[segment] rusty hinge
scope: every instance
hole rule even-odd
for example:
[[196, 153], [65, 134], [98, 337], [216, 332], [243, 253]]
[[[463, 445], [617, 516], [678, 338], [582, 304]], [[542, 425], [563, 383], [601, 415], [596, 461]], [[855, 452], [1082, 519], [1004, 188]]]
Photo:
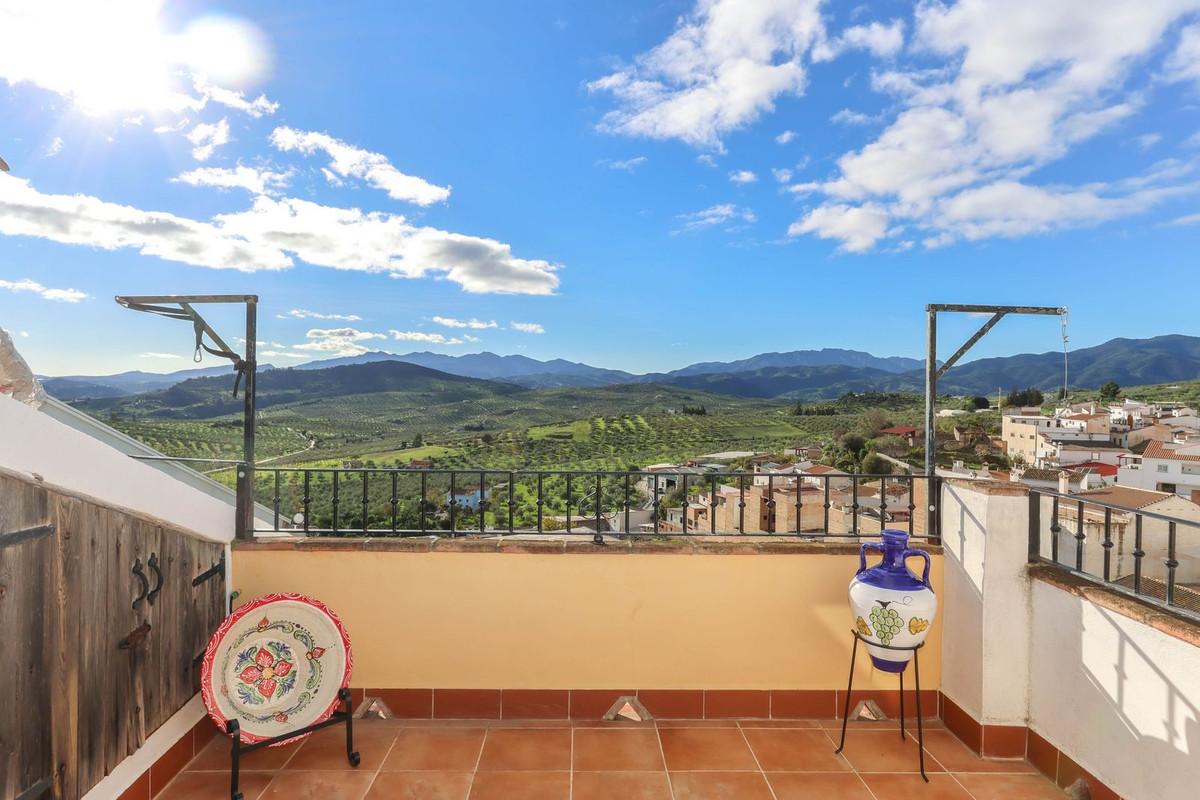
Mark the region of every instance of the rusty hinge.
[[151, 625], [145, 621], [118, 642], [118, 648], [124, 650], [133, 649], [142, 643], [148, 635], [151, 630]]
[[223, 575], [225, 570], [225, 556], [223, 552], [220, 560], [214, 564], [209, 568], [195, 577], [192, 582], [193, 587], [196, 587], [208, 580], [219, 575]]

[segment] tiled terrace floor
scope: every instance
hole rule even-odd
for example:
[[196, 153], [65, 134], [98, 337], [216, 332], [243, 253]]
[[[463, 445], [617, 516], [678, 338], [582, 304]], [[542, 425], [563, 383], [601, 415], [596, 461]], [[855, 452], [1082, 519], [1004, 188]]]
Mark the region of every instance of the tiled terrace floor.
[[[246, 799], [407, 800], [732, 800], [1061, 800], [1064, 794], [1024, 761], [982, 761], [937, 722], [928, 724], [925, 731], [927, 784], [918, 775], [916, 739], [902, 740], [894, 724], [862, 723], [852, 725], [843, 756], [834, 754], [839, 723], [832, 721], [663, 721], [641, 724], [610, 722], [390, 721], [356, 720], [355, 739], [363, 761], [356, 770], [346, 764], [343, 729], [339, 726], [319, 732], [300, 744], [256, 752], [243, 759], [242, 788]], [[218, 736], [157, 796], [163, 800], [228, 799], [228, 742]]]

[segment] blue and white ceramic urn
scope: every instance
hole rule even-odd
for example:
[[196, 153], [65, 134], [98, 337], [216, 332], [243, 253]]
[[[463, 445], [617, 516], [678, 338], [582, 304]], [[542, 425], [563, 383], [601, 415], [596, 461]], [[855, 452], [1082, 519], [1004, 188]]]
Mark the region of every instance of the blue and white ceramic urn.
[[[884, 529], [881, 542], [865, 542], [860, 548], [860, 568], [849, 584], [849, 602], [855, 618], [855, 628], [867, 643], [867, 649], [877, 669], [895, 673], [903, 672], [912, 657], [912, 651], [888, 649], [877, 645], [911, 648], [923, 642], [935, 618], [938, 600], [929, 583], [930, 559], [927, 552], [908, 547], [908, 535], [901, 531]], [[924, 559], [924, 569], [920, 578], [907, 567], [907, 559], [917, 557]], [[867, 554], [872, 551], [883, 553], [882, 562], [867, 569]]]

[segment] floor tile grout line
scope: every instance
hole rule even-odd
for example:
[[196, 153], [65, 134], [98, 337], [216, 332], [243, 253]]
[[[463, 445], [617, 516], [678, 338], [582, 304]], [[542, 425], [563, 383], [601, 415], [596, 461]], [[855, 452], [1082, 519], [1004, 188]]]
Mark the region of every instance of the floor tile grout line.
[[574, 762], [575, 740], [575, 735], [576, 729], [573, 725], [570, 729], [570, 744], [568, 766], [568, 778], [569, 782], [568, 791], [568, 800], [573, 800], [573, 792], [575, 768]]
[[665, 751], [661, 737], [661, 732], [657, 720], [654, 721], [654, 728], [656, 737], [659, 747], [660, 757], [662, 758], [663, 770], [666, 775], [669, 794], [671, 795], [671, 800], [675, 800], [675, 793], [670, 771], [665, 756]]
[[379, 776], [382, 772], [385, 764], [392, 751], [396, 747], [399, 737], [398, 730], [393, 736], [392, 740], [382, 758], [372, 777], [370, 782], [367, 786], [364, 798], [369, 794]]
[[746, 735], [744, 730], [739, 722], [736, 728], [741, 736], [747, 748], [750, 752], [758, 769], [761, 778], [767, 786], [769, 794], [773, 800], [778, 800], [771, 784], [761, 764], [755, 751]]
[[486, 725], [483, 728], [483, 736], [482, 736], [475, 766], [471, 773], [470, 783], [468, 787], [468, 791], [467, 796], [468, 800], [473, 793], [475, 782], [478, 774], [484, 748], [485, 748], [490, 726]]

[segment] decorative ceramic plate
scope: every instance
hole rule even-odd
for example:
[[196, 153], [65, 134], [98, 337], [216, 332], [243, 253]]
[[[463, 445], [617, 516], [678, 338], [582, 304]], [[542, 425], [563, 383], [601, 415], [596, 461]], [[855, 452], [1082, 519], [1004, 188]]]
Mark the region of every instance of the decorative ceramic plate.
[[239, 607], [225, 620], [208, 642], [202, 666], [201, 693], [208, 713], [222, 731], [230, 719], [238, 719], [243, 743], [254, 743], [328, 719], [339, 707], [338, 689], [348, 686], [353, 664], [350, 640], [339, 618], [325, 604], [297, 593], [263, 595]]

